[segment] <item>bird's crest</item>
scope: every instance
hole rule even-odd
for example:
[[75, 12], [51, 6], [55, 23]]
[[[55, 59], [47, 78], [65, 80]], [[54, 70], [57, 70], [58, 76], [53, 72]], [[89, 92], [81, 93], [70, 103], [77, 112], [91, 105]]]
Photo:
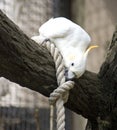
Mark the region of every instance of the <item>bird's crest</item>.
[[98, 45], [93, 45], [89, 47], [84, 54], [87, 55], [88, 53], [91, 49], [99, 47]]

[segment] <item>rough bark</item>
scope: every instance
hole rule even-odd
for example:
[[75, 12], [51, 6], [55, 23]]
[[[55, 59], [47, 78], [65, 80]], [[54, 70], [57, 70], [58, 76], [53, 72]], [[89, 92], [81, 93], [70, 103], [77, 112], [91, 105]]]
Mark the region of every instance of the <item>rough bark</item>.
[[[52, 58], [47, 49], [37, 44], [29, 38], [12, 22], [0, 11], [0, 75], [10, 80], [19, 84], [24, 87], [34, 90], [47, 96], [57, 87], [54, 63]], [[87, 130], [91, 129], [94, 130], [116, 130], [117, 112], [117, 96], [116, 98], [117, 91], [117, 87], [116, 89], [117, 83], [117, 33], [115, 33], [111, 44], [108, 51], [106, 59], [100, 70], [99, 74], [91, 73], [93, 72], [86, 71], [82, 77], [78, 79], [74, 79], [75, 83], [75, 87], [70, 91], [69, 101], [64, 105], [73, 111], [84, 116], [84, 117], [88, 118], [91, 124], [91, 127], [87, 127]]]
[[99, 79], [101, 79], [103, 85], [101, 89], [102, 93], [103, 93], [103, 97], [105, 101], [104, 104], [101, 104], [102, 108], [100, 110], [100, 114], [101, 120], [104, 120], [103, 124], [109, 128], [110, 129], [111, 127], [111, 130], [116, 130], [117, 128], [117, 27], [115, 32], [114, 32], [112, 40], [107, 52], [106, 60], [105, 61], [101, 67], [100, 71], [98, 75]]
[[65, 17], [70, 19], [71, 17], [71, 0], [53, 0], [53, 16], [56, 17]]

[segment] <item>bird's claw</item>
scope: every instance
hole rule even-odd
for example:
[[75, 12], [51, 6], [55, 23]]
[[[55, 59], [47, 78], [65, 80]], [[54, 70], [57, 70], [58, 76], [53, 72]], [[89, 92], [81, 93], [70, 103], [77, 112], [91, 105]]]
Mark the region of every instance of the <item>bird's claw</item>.
[[41, 44], [42, 45], [46, 43], [47, 41], [51, 42], [52, 41], [48, 38], [46, 38], [46, 40], [45, 38]]

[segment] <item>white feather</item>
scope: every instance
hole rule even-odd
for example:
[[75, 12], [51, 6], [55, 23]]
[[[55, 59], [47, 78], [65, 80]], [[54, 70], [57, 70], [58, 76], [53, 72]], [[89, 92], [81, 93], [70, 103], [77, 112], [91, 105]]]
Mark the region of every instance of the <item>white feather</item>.
[[[87, 32], [82, 28], [78, 25], [67, 19], [63, 17], [58, 17], [60, 18], [53, 18], [44, 23], [39, 29], [39, 36], [34, 36], [32, 39], [39, 43], [39, 42], [43, 42], [46, 39], [50, 39], [58, 48], [63, 56], [64, 62], [65, 62], [65, 66], [69, 69], [68, 74], [68, 78], [71, 77], [69, 78], [73, 77], [73, 73], [74, 73], [79, 77], [84, 73], [85, 69], [86, 62], [86, 58], [83, 57], [85, 52], [87, 48], [90, 44], [91, 39]], [[72, 63], [76, 64], [73, 66], [71, 66], [71, 62]], [[70, 73], [73, 72], [72, 74]]]
[[61, 48], [65, 48], [65, 49], [70, 46], [72, 46], [79, 49], [83, 51], [87, 50], [86, 49], [89, 45], [91, 40], [90, 37], [87, 32], [78, 25], [67, 19], [63, 17], [58, 17], [60, 18], [54, 18], [53, 20], [53, 18], [48, 21], [42, 25], [39, 29], [39, 33], [41, 37], [49, 38], [51, 41], [55, 43], [57, 47], [61, 50]]

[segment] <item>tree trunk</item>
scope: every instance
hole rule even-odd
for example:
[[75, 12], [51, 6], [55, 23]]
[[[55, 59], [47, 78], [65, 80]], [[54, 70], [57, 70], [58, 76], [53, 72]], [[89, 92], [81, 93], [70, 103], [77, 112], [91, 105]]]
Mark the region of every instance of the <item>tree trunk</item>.
[[65, 17], [69, 19], [71, 18], [71, 0], [53, 0], [53, 16], [56, 17]]
[[[48, 96], [57, 86], [56, 78], [55, 73], [55, 68], [53, 60], [50, 54], [46, 48], [40, 46], [29, 38], [12, 22], [0, 11], [0, 75], [14, 82], [19, 84], [24, 87], [31, 89], [43, 94], [43, 95]], [[78, 79], [74, 79], [75, 83], [75, 87], [70, 91], [69, 99], [65, 106], [75, 112], [87, 118], [88, 118], [89, 122], [87, 126], [87, 130], [116, 130], [117, 128], [117, 95], [116, 97], [117, 91], [117, 87], [116, 89], [117, 83], [117, 32], [115, 32], [111, 44], [107, 53], [107, 57], [100, 70], [99, 74], [91, 73], [93, 72], [86, 71], [82, 77]]]

